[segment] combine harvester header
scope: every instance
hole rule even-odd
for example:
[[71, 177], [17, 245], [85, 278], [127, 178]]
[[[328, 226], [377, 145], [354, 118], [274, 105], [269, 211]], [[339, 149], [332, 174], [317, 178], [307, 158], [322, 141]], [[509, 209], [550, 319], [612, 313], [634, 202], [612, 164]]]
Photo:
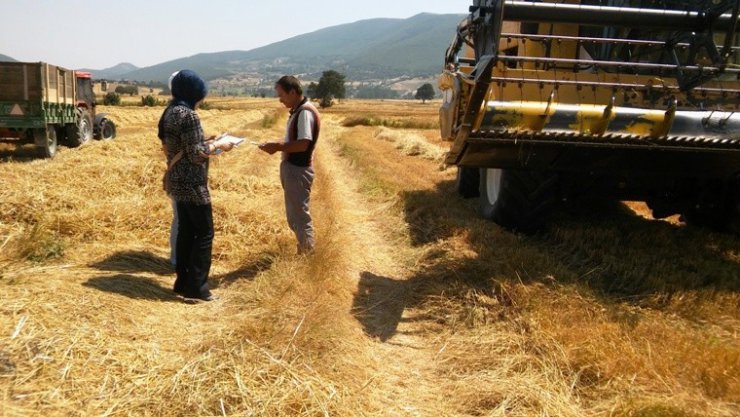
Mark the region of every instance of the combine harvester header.
[[689, 221], [722, 229], [734, 222], [738, 212], [740, 163], [740, 46], [739, 1], [680, 0], [668, 2], [652, 0], [587, 0], [564, 3], [499, 0], [476, 0], [460, 26], [446, 54], [446, 70], [439, 85], [447, 90], [441, 112], [442, 137], [453, 141], [445, 162], [459, 166], [458, 191], [465, 196], [481, 195], [481, 213], [504, 226], [523, 231], [538, 230], [554, 203], [577, 194], [601, 194], [616, 198], [647, 201], [657, 218], [680, 213]]

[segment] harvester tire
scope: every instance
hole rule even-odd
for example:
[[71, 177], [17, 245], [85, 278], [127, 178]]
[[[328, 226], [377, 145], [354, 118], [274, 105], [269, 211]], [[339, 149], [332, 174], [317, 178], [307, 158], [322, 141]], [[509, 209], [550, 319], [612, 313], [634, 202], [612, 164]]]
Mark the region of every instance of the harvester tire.
[[38, 149], [40, 156], [44, 158], [53, 158], [57, 151], [57, 140], [56, 127], [53, 125], [48, 125], [47, 128], [38, 128], [33, 130], [34, 141]]
[[728, 195], [720, 201], [709, 204], [698, 204], [684, 211], [681, 215], [682, 220], [691, 225], [710, 229], [715, 231], [732, 233], [740, 235], [740, 185], [736, 185], [733, 189], [729, 190]]
[[455, 184], [456, 190], [460, 196], [467, 199], [470, 198], [479, 197], [480, 193], [479, 189], [480, 185], [480, 169], [468, 167], [460, 166], [457, 169], [456, 181]]
[[480, 212], [483, 217], [493, 221], [507, 229], [524, 233], [532, 233], [538, 231], [544, 226], [549, 215], [557, 204], [559, 196], [558, 189], [559, 183], [557, 174], [532, 171], [495, 169], [491, 168], [482, 168], [480, 172]]
[[714, 208], [710, 209], [698, 208], [692, 208], [681, 214], [681, 219], [687, 223], [693, 226], [705, 228], [721, 232], [729, 231], [729, 226], [732, 216], [728, 209]]
[[77, 123], [67, 125], [67, 143], [69, 147], [78, 147], [92, 139], [93, 131], [92, 119], [89, 113], [86, 109], [78, 110], [80, 112]]

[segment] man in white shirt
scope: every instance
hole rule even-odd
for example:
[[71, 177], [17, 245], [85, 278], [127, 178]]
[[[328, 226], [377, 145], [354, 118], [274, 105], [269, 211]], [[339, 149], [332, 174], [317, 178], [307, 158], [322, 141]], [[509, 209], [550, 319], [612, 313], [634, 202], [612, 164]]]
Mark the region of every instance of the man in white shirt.
[[275, 89], [281, 103], [290, 109], [290, 116], [288, 120], [285, 137], [282, 142], [268, 142], [261, 145], [260, 149], [272, 155], [278, 151], [282, 152], [282, 160], [280, 168], [281, 183], [284, 191], [287, 220], [298, 241], [298, 253], [303, 254], [313, 251], [315, 243], [313, 227], [309, 207], [311, 186], [314, 178], [314, 170], [312, 164], [314, 148], [319, 138], [320, 128], [320, 116], [317, 110], [303, 94], [303, 90], [300, 82], [295, 76], [283, 76], [275, 83]]

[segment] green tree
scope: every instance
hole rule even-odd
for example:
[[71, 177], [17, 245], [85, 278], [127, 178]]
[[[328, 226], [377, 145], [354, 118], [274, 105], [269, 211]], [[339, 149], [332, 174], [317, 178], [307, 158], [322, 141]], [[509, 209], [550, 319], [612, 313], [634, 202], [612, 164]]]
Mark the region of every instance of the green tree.
[[351, 92], [350, 96], [355, 98], [370, 99], [391, 99], [398, 98], [399, 96], [398, 92], [390, 88], [378, 85], [371, 85], [369, 86], [361, 86], [356, 88]]
[[305, 95], [311, 99], [315, 99], [318, 98], [317, 91], [317, 85], [315, 82], [311, 82], [306, 89]]
[[322, 103], [327, 103], [330, 107], [332, 98], [341, 99], [345, 97], [346, 90], [345, 89], [345, 76], [333, 70], [323, 72], [318, 84], [316, 87], [316, 96], [322, 100]]
[[141, 99], [142, 106], [146, 106], [150, 107], [155, 106], [160, 104], [158, 100], [153, 96], [151, 95], [147, 95], [146, 97], [142, 96]]
[[421, 99], [425, 104], [425, 101], [434, 98], [435, 94], [435, 91], [433, 87], [430, 83], [426, 83], [417, 89], [415, 96], [416, 99]]
[[115, 92], [121, 94], [129, 94], [130, 96], [137, 95], [138, 95], [138, 87], [135, 85], [128, 85], [126, 86], [120, 85], [116, 87]]
[[103, 104], [106, 105], [120, 105], [121, 101], [121, 98], [119, 94], [114, 92], [109, 92], [104, 96], [103, 100]]

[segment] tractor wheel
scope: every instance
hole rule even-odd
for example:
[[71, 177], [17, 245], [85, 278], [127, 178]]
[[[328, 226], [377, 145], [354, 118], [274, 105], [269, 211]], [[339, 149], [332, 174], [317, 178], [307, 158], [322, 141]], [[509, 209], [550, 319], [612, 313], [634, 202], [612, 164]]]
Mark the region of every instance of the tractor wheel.
[[111, 121], [107, 119], [103, 119], [100, 124], [99, 129], [100, 134], [99, 135], [99, 139], [104, 140], [109, 140], [115, 138], [116, 134], [116, 129], [115, 124]]
[[549, 215], [558, 202], [558, 188], [559, 182], [556, 174], [541, 172], [485, 168], [480, 170], [480, 213], [484, 218], [492, 220], [504, 228], [525, 233], [533, 233], [543, 227]]
[[92, 120], [89, 113], [86, 109], [81, 109], [78, 120], [76, 124], [67, 124], [67, 144], [71, 147], [77, 147], [88, 142], [93, 137], [93, 129]]
[[38, 148], [40, 156], [46, 158], [52, 158], [55, 156], [57, 149], [57, 140], [56, 127], [53, 125], [48, 125], [47, 128], [41, 128], [33, 129], [34, 142]]
[[468, 167], [460, 166], [457, 169], [457, 173], [455, 185], [457, 193], [464, 198], [471, 198], [478, 197], [480, 194], [479, 187], [480, 181], [479, 177], [481, 169]]

